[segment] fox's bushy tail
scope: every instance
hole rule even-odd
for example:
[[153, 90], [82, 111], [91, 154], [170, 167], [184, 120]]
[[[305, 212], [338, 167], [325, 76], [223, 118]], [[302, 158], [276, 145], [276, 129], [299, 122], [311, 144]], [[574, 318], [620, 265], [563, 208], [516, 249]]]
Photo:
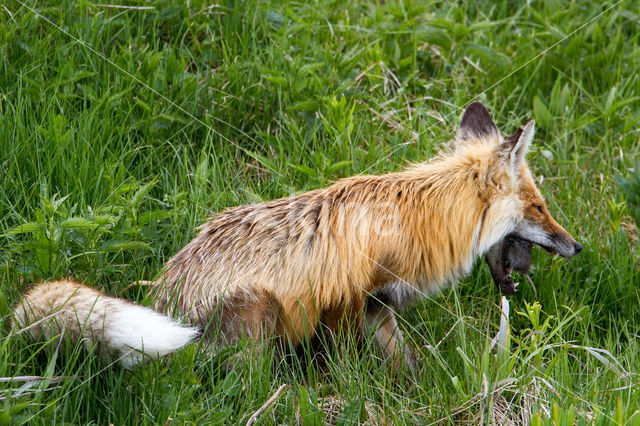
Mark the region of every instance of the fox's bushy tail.
[[166, 316], [147, 308], [125, 300], [108, 296], [81, 284], [69, 281], [44, 282], [30, 290], [13, 309], [13, 323], [18, 332], [24, 332], [36, 339], [51, 339], [59, 336], [84, 341], [88, 347], [98, 344], [101, 353], [111, 359], [117, 359], [125, 368], [130, 368], [140, 363], [146, 358], [154, 359], [176, 351], [188, 344], [199, 335], [198, 329], [186, 326]]

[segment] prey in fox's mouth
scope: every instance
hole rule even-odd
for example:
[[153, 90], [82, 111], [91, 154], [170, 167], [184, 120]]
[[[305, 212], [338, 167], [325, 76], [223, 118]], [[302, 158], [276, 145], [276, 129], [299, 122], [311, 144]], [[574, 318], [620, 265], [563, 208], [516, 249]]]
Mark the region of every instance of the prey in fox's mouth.
[[518, 237], [514, 234], [510, 234], [490, 248], [485, 255], [485, 259], [489, 267], [494, 282], [503, 294], [507, 295], [511, 295], [515, 294], [518, 283], [514, 282], [511, 275], [515, 271], [520, 272], [526, 277], [533, 288], [536, 297], [537, 299], [537, 291], [531, 280], [527, 274], [531, 266], [531, 250], [533, 243]]

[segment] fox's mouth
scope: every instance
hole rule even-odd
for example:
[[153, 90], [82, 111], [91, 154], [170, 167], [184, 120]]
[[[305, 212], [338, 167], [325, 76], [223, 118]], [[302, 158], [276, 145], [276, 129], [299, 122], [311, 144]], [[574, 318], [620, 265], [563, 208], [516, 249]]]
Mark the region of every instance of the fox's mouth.
[[531, 254], [532, 242], [519, 237], [514, 234], [510, 234], [501, 241], [494, 245], [486, 254], [485, 258], [489, 266], [492, 277], [495, 283], [503, 294], [507, 295], [511, 295], [515, 294], [518, 283], [513, 281], [512, 272], [516, 271], [526, 275], [531, 266]]
[[530, 240], [514, 234], [510, 234], [507, 238], [512, 238], [515, 240], [522, 242], [527, 243], [532, 246], [533, 245], [535, 245], [543, 249], [550, 254], [554, 255], [559, 254], [557, 250], [549, 246], [536, 242], [534, 242]]

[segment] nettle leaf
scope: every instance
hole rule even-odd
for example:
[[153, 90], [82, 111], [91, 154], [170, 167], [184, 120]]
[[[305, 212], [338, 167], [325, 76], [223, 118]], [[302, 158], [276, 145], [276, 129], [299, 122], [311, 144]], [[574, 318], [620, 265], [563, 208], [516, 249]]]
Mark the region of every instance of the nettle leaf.
[[131, 205], [135, 207], [139, 206], [143, 200], [148, 194], [151, 190], [154, 184], [155, 184], [155, 180], [150, 182], [140, 187], [133, 196], [130, 201]]
[[128, 184], [123, 184], [118, 187], [115, 192], [118, 195], [122, 195], [128, 192], [135, 190], [139, 188], [139, 185], [136, 183], [126, 183]]
[[342, 168], [350, 166], [353, 162], [350, 160], [344, 160], [335, 163], [327, 167], [326, 172], [330, 175], [334, 173], [338, 170]]
[[93, 229], [99, 226], [96, 222], [80, 217], [71, 217], [64, 220], [60, 223], [60, 228], [63, 229], [84, 230]]
[[299, 165], [291, 164], [290, 162], [289, 166], [294, 169], [306, 175], [313, 177], [317, 177], [318, 175], [317, 171], [305, 165]]
[[311, 64], [306, 64], [299, 68], [298, 71], [302, 76], [312, 75], [316, 74], [318, 70], [322, 68], [325, 65], [322, 63], [309, 63]]
[[57, 212], [57, 211], [70, 196], [72, 194], [67, 194], [67, 195], [57, 199], [57, 195], [53, 195], [55, 196], [51, 199], [51, 205], [53, 208], [53, 213]]
[[33, 233], [37, 233], [43, 229], [42, 223], [34, 222], [29, 222], [24, 224], [14, 227], [8, 230], [4, 235], [5, 236], [24, 234]]
[[316, 111], [318, 108], [318, 104], [316, 101], [310, 100], [306, 100], [302, 101], [298, 101], [291, 105], [287, 107], [288, 112], [289, 111]]
[[103, 227], [110, 227], [116, 224], [118, 220], [118, 217], [110, 214], [99, 214], [101, 215], [97, 215], [93, 218], [96, 223], [98, 226]]
[[139, 241], [123, 240], [119, 239], [107, 241], [101, 245], [101, 251], [106, 252], [115, 252], [125, 250], [138, 250], [153, 251], [153, 248], [149, 244]]
[[92, 77], [98, 74], [96, 72], [88, 71], [78, 71], [68, 80], [72, 83], [73, 83], [77, 82], [83, 79]]

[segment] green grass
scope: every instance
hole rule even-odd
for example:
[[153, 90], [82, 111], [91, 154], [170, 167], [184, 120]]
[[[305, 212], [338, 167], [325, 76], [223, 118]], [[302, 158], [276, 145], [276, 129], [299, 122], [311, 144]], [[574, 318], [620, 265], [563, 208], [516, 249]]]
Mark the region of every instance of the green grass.
[[[138, 8], [120, 9], [93, 2], [8, 0], [0, 5], [0, 278], [0, 377], [43, 375], [43, 382], [0, 382], [0, 423], [129, 423], [243, 423], [283, 384], [290, 385], [259, 423], [356, 423], [366, 421], [409, 423], [499, 421], [499, 414], [545, 423], [640, 423], [640, 325], [640, 252], [634, 226], [613, 177], [625, 176], [640, 152], [640, 3], [627, 0], [613, 8], [594, 1], [469, 2], [407, 1], [222, 2], [159, 0], [125, 2]], [[393, 172], [408, 162], [430, 159], [454, 133], [462, 106], [477, 97], [487, 105], [505, 134], [533, 114], [539, 126], [529, 162], [556, 219], [585, 245], [582, 254], [569, 261], [535, 251], [533, 272], [542, 310], [525, 282], [511, 301], [511, 350], [500, 356], [489, 350], [500, 320], [499, 295], [482, 261], [460, 284], [402, 314], [406, 334], [421, 355], [417, 375], [394, 370], [375, 358], [375, 351], [328, 353], [327, 368], [305, 362], [308, 352], [283, 364], [268, 350], [225, 372], [219, 364], [234, 353], [253, 354], [242, 345], [214, 355], [196, 346], [130, 372], [103, 364], [79, 346], [34, 344], [9, 333], [10, 308], [32, 281], [70, 276], [117, 295], [146, 302], [144, 288], [123, 291], [134, 280], [154, 278], [166, 260], [188, 242], [207, 215], [227, 207], [299, 193], [353, 174]]]

